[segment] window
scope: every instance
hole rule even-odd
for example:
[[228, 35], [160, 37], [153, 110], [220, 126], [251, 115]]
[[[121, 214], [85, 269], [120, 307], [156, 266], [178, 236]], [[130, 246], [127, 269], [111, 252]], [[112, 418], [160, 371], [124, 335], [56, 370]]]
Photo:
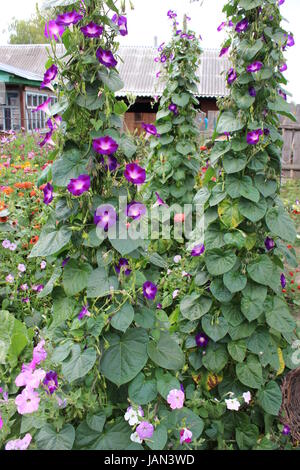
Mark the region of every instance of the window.
[[5, 105], [1, 106], [0, 113], [0, 130], [6, 131], [11, 130], [19, 130], [21, 126], [20, 104], [19, 95], [19, 91], [7, 91], [5, 98]]
[[[26, 92], [26, 102], [27, 124], [27, 130], [33, 131], [37, 129], [46, 129], [46, 124], [47, 118], [44, 112], [42, 111], [33, 112], [34, 109], [42, 104], [50, 97], [46, 94], [38, 93]], [[57, 102], [57, 98], [51, 95], [51, 100], [50, 104], [52, 105]]]

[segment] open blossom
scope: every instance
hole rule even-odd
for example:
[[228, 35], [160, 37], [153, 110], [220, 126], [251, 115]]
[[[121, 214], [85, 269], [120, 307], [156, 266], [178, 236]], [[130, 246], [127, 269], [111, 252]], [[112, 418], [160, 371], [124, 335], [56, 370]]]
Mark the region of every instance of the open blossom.
[[58, 384], [57, 373], [54, 371], [49, 371], [45, 376], [43, 383], [44, 387], [45, 386], [47, 393], [52, 395], [57, 389], [58, 388]]
[[90, 317], [91, 315], [89, 311], [88, 310], [88, 305], [84, 305], [78, 315], [78, 319], [81, 320], [86, 316]]
[[243, 32], [244, 32], [248, 29], [249, 25], [249, 21], [245, 18], [244, 19], [237, 23], [235, 30], [240, 33]]
[[26, 270], [26, 266], [23, 264], [19, 264], [18, 267], [18, 271], [22, 273], [24, 273]]
[[168, 108], [174, 115], [178, 115], [178, 108], [176, 104], [172, 103], [171, 103]]
[[29, 414], [30, 414], [38, 410], [39, 406], [40, 399], [38, 393], [32, 389], [26, 387], [22, 392], [22, 393], [17, 396], [15, 400], [15, 403], [17, 407], [18, 413], [22, 415]]
[[46, 261], [42, 261], [40, 264], [41, 271], [42, 270], [44, 270], [45, 269], [47, 265]]
[[35, 367], [35, 366], [40, 364], [42, 362], [47, 358], [47, 353], [45, 349], [44, 348], [45, 344], [45, 340], [41, 340], [35, 348], [34, 347], [33, 353], [33, 357], [31, 365]]
[[11, 242], [7, 239], [5, 239], [2, 243], [3, 248], [8, 249], [10, 248], [11, 244]]
[[244, 393], [243, 394], [243, 398], [245, 402], [245, 403], [249, 404], [251, 401], [251, 392], [249, 391]]
[[72, 24], [77, 24], [83, 17], [81, 14], [74, 10], [73, 11], [64, 13], [65, 14], [58, 15], [56, 22], [59, 25], [66, 26], [66, 27], [71, 25]]
[[96, 211], [94, 215], [94, 224], [101, 228], [105, 231], [108, 231], [109, 228], [116, 224], [117, 219], [117, 215], [115, 209], [110, 205], [104, 205], [99, 207]]
[[56, 65], [54, 64], [48, 69], [47, 69], [44, 75], [43, 81], [41, 85], [41, 88], [45, 88], [47, 86], [56, 78], [58, 71], [58, 69]]
[[135, 220], [139, 219], [144, 215], [146, 214], [147, 210], [145, 205], [141, 203], [133, 201], [131, 203], [127, 205], [127, 209], [126, 210], [127, 216]]
[[225, 402], [228, 410], [238, 411], [240, 407], [241, 406], [239, 400], [235, 398], [230, 398], [232, 399], [225, 399]]
[[152, 424], [146, 421], [142, 421], [138, 426], [137, 425], [136, 432], [141, 440], [147, 439], [151, 439], [151, 436], [152, 438], [154, 432], [154, 428]]
[[12, 274], [8, 274], [10, 275], [7, 275], [5, 279], [6, 279], [6, 282], [11, 283], [13, 283], [14, 279], [14, 276]]
[[108, 136], [104, 136], [106, 137], [101, 137], [93, 140], [93, 147], [94, 151], [102, 155], [110, 155], [116, 152], [117, 151], [119, 146], [116, 141], [112, 138]]
[[285, 425], [282, 432], [283, 435], [289, 435], [291, 431], [290, 427], [287, 425]]
[[120, 258], [119, 261], [118, 265], [115, 266], [115, 270], [117, 274], [121, 274], [119, 273], [124, 272], [125, 276], [129, 276], [133, 270], [129, 269], [129, 264], [128, 260], [124, 258]]
[[205, 251], [205, 245], [203, 244], [198, 245], [194, 246], [191, 252], [191, 256], [196, 257], [198, 257], [202, 255]]
[[29, 446], [31, 442], [32, 438], [31, 434], [27, 433], [24, 437], [23, 439], [12, 440], [7, 442], [5, 446], [5, 450], [9, 451], [12, 450], [26, 450]]
[[116, 14], [112, 17], [112, 21], [116, 24], [118, 25], [120, 34], [123, 36], [125, 36], [128, 34], [127, 19], [125, 16]]
[[167, 397], [167, 401], [170, 406], [170, 407], [173, 411], [175, 409], [179, 409], [183, 408], [184, 404], [185, 396], [184, 392], [181, 390], [174, 389], [170, 391]]
[[142, 438], [141, 440], [137, 432], [135, 432], [130, 435], [130, 440], [133, 442], [141, 444], [143, 442]]
[[176, 255], [173, 259], [174, 263], [179, 263], [181, 261], [182, 257], [180, 255]]
[[295, 44], [294, 36], [292, 34], [288, 34], [287, 46], [290, 47], [294, 46]]
[[86, 174], [82, 174], [75, 179], [71, 179], [67, 187], [68, 191], [73, 195], [78, 197], [89, 190], [91, 185], [91, 181], [90, 176]]
[[186, 428], [183, 428], [180, 432], [180, 444], [189, 443], [191, 443], [192, 439], [192, 431]]
[[159, 136], [156, 126], [152, 124], [147, 124], [143, 122], [142, 125], [142, 127], [146, 132], [147, 133], [154, 136]]
[[39, 387], [40, 384], [44, 378], [46, 374], [44, 370], [40, 369], [36, 370], [33, 371], [30, 367], [23, 364], [22, 368], [22, 372], [16, 377], [15, 382], [16, 386], [20, 387], [25, 386], [31, 389], [35, 389]]
[[255, 145], [259, 143], [260, 137], [263, 133], [264, 132], [260, 129], [259, 129], [252, 131], [248, 132], [247, 137], [247, 143], [250, 145]]
[[141, 407], [139, 406], [140, 407], [136, 410], [131, 406], [129, 407], [128, 407], [126, 412], [124, 416], [124, 419], [128, 422], [130, 426], [133, 426], [139, 423], [140, 422], [140, 418], [144, 416], [144, 413]]
[[205, 348], [207, 345], [209, 341], [209, 340], [208, 336], [204, 333], [200, 332], [202, 333], [198, 333], [195, 337], [196, 344], [198, 347]]
[[80, 29], [84, 36], [91, 38], [98, 38], [102, 35], [103, 31], [103, 27], [100, 25], [93, 23], [95, 22], [91, 22], [85, 26], [81, 27]]
[[180, 290], [178, 289], [177, 289], [173, 291], [172, 296], [173, 299], [177, 298], [179, 294]]
[[105, 50], [100, 47], [101, 48], [98, 48], [96, 52], [96, 56], [100, 63], [108, 68], [111, 68], [116, 67], [118, 62], [117, 61], [110, 50]]
[[47, 183], [43, 190], [44, 195], [44, 199], [43, 200], [44, 204], [49, 205], [52, 201], [54, 197], [53, 194], [54, 190], [53, 186], [49, 183]]
[[45, 29], [44, 33], [45, 37], [58, 41], [59, 36], [62, 36], [65, 30], [64, 26], [59, 24], [54, 20], [51, 20], [45, 23]]
[[261, 70], [263, 66], [263, 63], [259, 61], [256, 61], [251, 64], [247, 66], [247, 72], [252, 73], [253, 73], [257, 72]]
[[282, 72], [286, 71], [288, 67], [286, 63], [285, 63], [281, 65], [279, 69], [280, 72]]
[[143, 294], [146, 299], [150, 300], [154, 300], [156, 296], [157, 292], [157, 286], [153, 283], [149, 281], [146, 281], [143, 285]]
[[134, 184], [139, 185], [144, 183], [146, 179], [146, 173], [145, 169], [134, 163], [129, 163], [131, 164], [127, 164], [124, 173], [125, 178], [130, 182]]

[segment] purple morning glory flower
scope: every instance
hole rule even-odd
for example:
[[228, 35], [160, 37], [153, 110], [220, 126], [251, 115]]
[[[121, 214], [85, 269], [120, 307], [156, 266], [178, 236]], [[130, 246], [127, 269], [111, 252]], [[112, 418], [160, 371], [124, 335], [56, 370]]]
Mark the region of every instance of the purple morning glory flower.
[[250, 145], [254, 145], [258, 144], [260, 137], [263, 133], [264, 132], [260, 129], [259, 129], [252, 131], [248, 132], [247, 137], [247, 143]]
[[155, 204], [153, 205], [156, 206], [163, 206], [161, 205], [167, 206], [167, 205], [160, 196], [158, 192], [155, 192], [155, 193], [157, 200]]
[[154, 300], [156, 296], [158, 289], [156, 285], [149, 281], [146, 281], [143, 285], [143, 294], [146, 299], [150, 300]]
[[156, 136], [158, 136], [157, 128], [152, 124], [147, 124], [143, 122], [142, 123], [142, 127], [146, 132], [146, 133]]
[[91, 22], [85, 26], [81, 27], [80, 29], [84, 36], [91, 38], [98, 38], [102, 35], [103, 31], [103, 27], [93, 22]]
[[72, 24], [77, 24], [83, 17], [81, 14], [74, 10], [71, 12], [67, 12], [61, 15], [58, 15], [56, 22], [59, 25], [66, 26], [66, 27], [71, 25]]
[[168, 108], [174, 115], [178, 115], [178, 108], [176, 104], [172, 103], [171, 103]]
[[237, 23], [235, 30], [240, 33], [246, 31], [248, 29], [249, 25], [249, 20], [248, 22], [247, 18], [244, 18], [244, 19]]
[[237, 74], [236, 71], [232, 68], [231, 68], [228, 73], [227, 77], [227, 81], [230, 86], [237, 78]]
[[56, 65], [54, 64], [45, 72], [43, 81], [40, 88], [44, 88], [50, 84], [52, 80], [53, 80], [56, 78], [58, 71], [58, 69]]
[[67, 187], [68, 191], [73, 195], [75, 196], [79, 196], [90, 189], [91, 183], [90, 176], [86, 174], [84, 174], [79, 176], [79, 177], [75, 179], [71, 179]]
[[126, 208], [127, 216], [135, 220], [141, 218], [147, 211], [146, 206], [143, 204], [138, 202], [132, 201], [131, 203], [127, 205], [127, 210]]
[[115, 266], [115, 270], [117, 274], [120, 274], [121, 271], [123, 271], [125, 275], [125, 276], [129, 276], [133, 270], [129, 269], [129, 264], [128, 260], [124, 258], [120, 258], [118, 265]]
[[171, 19], [173, 19], [177, 17], [177, 15], [173, 10], [169, 10], [167, 14], [167, 16]]
[[70, 257], [68, 257], [64, 259], [62, 263], [62, 267], [64, 268], [70, 260]]
[[274, 250], [275, 244], [274, 240], [268, 237], [267, 236], [264, 242], [265, 246], [267, 250], [267, 251], [271, 251], [273, 248]]
[[286, 0], [278, 0], [278, 6], [281, 6], [285, 1]]
[[294, 38], [292, 34], [288, 34], [287, 46], [290, 47], [294, 46], [295, 44]]
[[287, 425], [285, 425], [283, 429], [282, 434], [287, 436], [288, 435], [291, 433], [291, 430], [289, 426]]
[[146, 179], [146, 173], [145, 169], [134, 163], [129, 163], [131, 164], [127, 164], [124, 173], [125, 178], [130, 182], [134, 184], [139, 185], [144, 183]]
[[99, 62], [108, 68], [111, 68], [116, 67], [118, 62], [117, 61], [110, 50], [105, 50], [100, 47], [101, 48], [98, 48], [96, 52], [96, 56]]
[[105, 155], [110, 155], [116, 152], [117, 151], [119, 146], [115, 140], [109, 136], [104, 136], [106, 137], [101, 137], [93, 140], [93, 147], [94, 151], [100, 154]]
[[43, 384], [46, 388], [47, 389], [47, 393], [52, 395], [57, 389], [58, 387], [58, 382], [57, 373], [54, 371], [50, 370], [46, 375], [44, 379]]
[[281, 285], [283, 289], [285, 288], [287, 283], [286, 278], [284, 274], [281, 274], [280, 279]]
[[109, 228], [116, 224], [117, 216], [115, 209], [110, 205], [103, 205], [98, 208], [95, 212], [94, 217], [94, 224], [100, 227], [105, 231], [108, 231]]
[[65, 30], [64, 26], [60, 25], [54, 20], [51, 20], [45, 23], [45, 29], [44, 33], [45, 37], [53, 39], [56, 41], [57, 41], [60, 35], [61, 37]]
[[43, 140], [43, 141], [40, 142], [39, 145], [41, 148], [47, 144], [54, 145], [55, 145], [52, 139], [53, 131], [54, 130], [51, 130], [47, 133], [46, 134]]
[[89, 308], [88, 304], [86, 305], [84, 305], [78, 315], [78, 319], [81, 320], [86, 316], [91, 316], [90, 312], [88, 310], [88, 306]]
[[266, 127], [263, 131], [263, 132], [265, 136], [269, 136], [270, 134], [270, 130], [267, 128]]
[[34, 112], [43, 111], [43, 112], [51, 114], [49, 112], [49, 105], [51, 102], [51, 97], [49, 97], [45, 102], [38, 106], [34, 109], [31, 111]]
[[156, 308], [159, 310], [163, 309], [162, 308], [162, 304], [160, 303], [158, 304], [157, 304]]
[[225, 27], [226, 26], [226, 22], [222, 22], [217, 28], [218, 33], [219, 32], [222, 31]]
[[204, 333], [200, 332], [202, 333], [198, 333], [195, 337], [196, 345], [201, 348], [205, 348], [207, 345], [209, 341], [209, 340], [208, 336]]
[[44, 196], [44, 197], [43, 201], [45, 205], [49, 205], [52, 201], [54, 197], [53, 194], [54, 189], [52, 185], [49, 183], [47, 183], [43, 190]]
[[116, 13], [112, 18], [112, 21], [116, 24], [118, 25], [120, 34], [123, 36], [124, 36], [128, 35], [127, 20], [127, 18], [126, 17], [121, 15], [119, 17]]
[[205, 248], [204, 244], [201, 244], [196, 246], [192, 249], [191, 254], [191, 256], [196, 257], [200, 256], [204, 253], [205, 249]]
[[285, 63], [281, 65], [279, 69], [280, 72], [282, 73], [287, 70], [288, 67], [286, 63]]
[[147, 439], [151, 439], [152, 435], [153, 437], [154, 430], [154, 426], [150, 423], [146, 421], [142, 421], [136, 428], [136, 432], [138, 436], [141, 440]]
[[256, 61], [254, 62], [248, 66], [247, 67], [247, 72], [251, 73], [255, 73], [261, 70], [263, 66], [263, 63], [259, 61]]
[[164, 54], [162, 54], [160, 58], [161, 63], [165, 63], [167, 60], [167, 56]]
[[256, 97], [257, 94], [256, 89], [252, 86], [250, 87], [249, 87], [248, 91], [250, 96], [252, 97]]
[[229, 47], [223, 47], [220, 52], [219, 57], [221, 57], [226, 54], [227, 54], [227, 53], [229, 49]]
[[282, 97], [285, 101], [287, 100], [287, 96], [286, 93], [284, 93], [280, 88], [278, 91], [278, 95]]
[[107, 158], [107, 165], [105, 165], [105, 168], [109, 170], [110, 172], [114, 172], [119, 166], [119, 164], [115, 156], [109, 155]]

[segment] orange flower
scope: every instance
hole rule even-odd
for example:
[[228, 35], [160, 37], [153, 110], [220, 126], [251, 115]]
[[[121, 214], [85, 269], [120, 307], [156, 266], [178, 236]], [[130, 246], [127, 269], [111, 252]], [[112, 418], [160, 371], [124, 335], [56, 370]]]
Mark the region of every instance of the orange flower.
[[40, 186], [39, 189], [39, 190], [43, 191], [43, 190], [46, 186], [46, 184], [44, 184]]
[[200, 149], [202, 151], [206, 151], [207, 149], [207, 147], [205, 146], [201, 146]]
[[14, 192], [13, 188], [9, 187], [11, 186], [7, 186], [3, 188], [2, 191], [2, 192], [8, 196]]
[[33, 237], [32, 237], [29, 243], [32, 245], [36, 244], [38, 242], [39, 238], [37, 235]]
[[34, 229], [38, 229], [38, 231], [41, 227], [41, 225], [39, 224], [33, 226]]
[[24, 197], [24, 193], [23, 192], [19, 192], [18, 196], [20, 197]]
[[19, 183], [15, 183], [14, 186], [19, 189], [31, 189], [33, 187], [33, 183], [29, 182], [23, 182]]
[[30, 197], [32, 197], [36, 196], [36, 191], [34, 190], [33, 189], [30, 193]]
[[2, 201], [0, 201], [0, 211], [1, 211], [7, 208], [7, 205]]

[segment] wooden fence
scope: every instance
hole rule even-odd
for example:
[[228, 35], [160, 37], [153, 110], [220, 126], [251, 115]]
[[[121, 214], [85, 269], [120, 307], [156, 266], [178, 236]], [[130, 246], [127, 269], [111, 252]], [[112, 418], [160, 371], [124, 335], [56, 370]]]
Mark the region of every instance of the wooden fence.
[[281, 127], [283, 134], [284, 143], [283, 147], [282, 160], [282, 172], [284, 177], [291, 178], [300, 178], [300, 105], [291, 105], [291, 110], [297, 119], [297, 122], [294, 122], [289, 119], [284, 117], [281, 121]]

